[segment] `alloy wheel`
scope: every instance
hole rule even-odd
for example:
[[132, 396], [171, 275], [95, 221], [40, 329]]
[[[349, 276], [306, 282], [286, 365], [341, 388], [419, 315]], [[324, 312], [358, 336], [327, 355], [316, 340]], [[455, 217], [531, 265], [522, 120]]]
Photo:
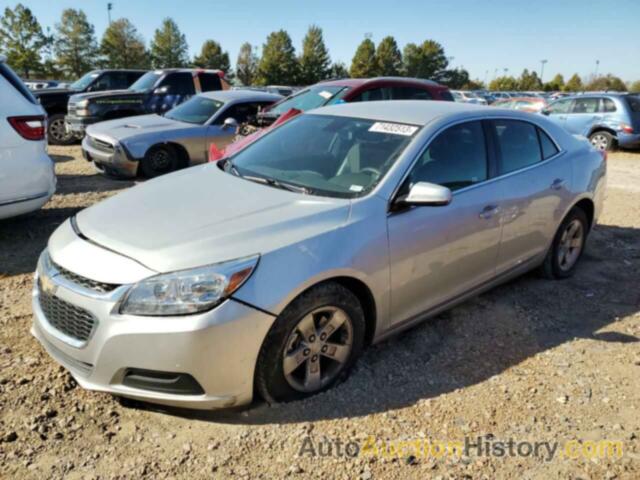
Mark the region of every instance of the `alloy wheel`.
[[609, 140], [606, 135], [600, 134], [596, 134], [592, 136], [590, 140], [592, 145], [598, 150], [602, 151], [606, 150], [609, 146]]
[[48, 132], [51, 137], [56, 141], [62, 142], [66, 141], [71, 138], [71, 134], [66, 131], [66, 122], [61, 118], [52, 121], [49, 125]]
[[338, 307], [329, 306], [319, 308], [307, 314], [301, 319], [288, 338], [283, 356], [283, 370], [286, 381], [294, 389], [301, 392], [310, 393], [318, 391], [334, 380], [344, 368], [350, 357], [353, 346], [353, 327], [352, 320], [346, 312]]
[[580, 220], [574, 218], [566, 227], [561, 236], [557, 251], [558, 259], [558, 264], [561, 270], [566, 271], [570, 270], [575, 264], [580, 256], [584, 245], [584, 229]]

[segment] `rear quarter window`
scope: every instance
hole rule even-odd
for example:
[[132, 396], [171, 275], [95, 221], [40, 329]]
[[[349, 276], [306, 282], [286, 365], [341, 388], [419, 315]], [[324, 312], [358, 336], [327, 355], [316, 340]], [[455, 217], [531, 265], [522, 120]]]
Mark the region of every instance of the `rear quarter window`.
[[19, 77], [4, 63], [0, 62], [0, 75], [9, 83], [26, 99], [33, 104], [37, 104], [37, 100], [35, 98], [27, 88]]
[[631, 95], [627, 97], [627, 102], [632, 112], [640, 112], [640, 95]]

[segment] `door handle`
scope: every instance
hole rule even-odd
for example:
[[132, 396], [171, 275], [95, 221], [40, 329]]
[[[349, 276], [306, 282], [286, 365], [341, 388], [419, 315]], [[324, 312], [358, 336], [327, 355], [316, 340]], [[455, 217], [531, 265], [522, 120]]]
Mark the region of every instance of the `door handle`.
[[564, 179], [555, 179], [551, 185], [551, 188], [555, 190], [559, 190], [564, 187], [565, 182]]
[[482, 211], [480, 212], [479, 217], [482, 219], [489, 219], [495, 215], [499, 211], [499, 207], [496, 205], [489, 205], [485, 207], [484, 207]]

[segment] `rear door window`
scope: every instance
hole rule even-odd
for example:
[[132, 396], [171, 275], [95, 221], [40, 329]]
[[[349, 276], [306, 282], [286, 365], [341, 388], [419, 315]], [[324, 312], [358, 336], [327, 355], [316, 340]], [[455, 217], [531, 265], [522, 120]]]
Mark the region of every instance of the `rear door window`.
[[599, 109], [600, 98], [577, 98], [575, 100], [573, 108], [571, 113], [576, 114], [590, 114], [597, 113]]
[[553, 103], [549, 105], [548, 110], [551, 114], [565, 114], [570, 112], [573, 101], [572, 99], [566, 99], [564, 100], [560, 100]]
[[169, 88], [168, 94], [176, 95], [191, 95], [195, 94], [195, 89], [192, 74], [187, 72], [177, 72], [175, 73], [170, 73], [162, 82], [160, 86], [168, 86]]
[[601, 107], [601, 111], [605, 113], [611, 113], [616, 112], [617, 108], [615, 103], [612, 99], [608, 98], [603, 98], [602, 101]]
[[426, 90], [408, 86], [401, 86], [397, 87], [392, 87], [392, 96], [394, 100], [409, 100], [413, 99], [418, 100], [429, 100], [433, 98], [429, 91]]
[[219, 75], [212, 73], [201, 73], [198, 75], [200, 82], [202, 92], [210, 91], [214, 91], [221, 90], [222, 86]]
[[499, 161], [498, 172], [500, 176], [535, 164], [542, 160], [541, 147], [538, 138], [537, 128], [533, 125], [527, 122], [516, 120], [491, 120], [493, 126], [496, 139], [496, 144], [499, 155]]

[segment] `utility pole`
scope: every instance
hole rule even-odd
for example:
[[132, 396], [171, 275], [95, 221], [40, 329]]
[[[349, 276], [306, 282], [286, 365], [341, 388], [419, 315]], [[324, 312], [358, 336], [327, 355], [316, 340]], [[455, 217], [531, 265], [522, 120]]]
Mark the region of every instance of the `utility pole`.
[[111, 25], [111, 12], [113, 5], [112, 3], [107, 3], [108, 20], [108, 24]]
[[595, 69], [594, 78], [597, 78], [598, 74], [599, 65], [600, 61], [598, 60], [596, 60], [596, 65]]
[[506, 76], [509, 70], [509, 68], [505, 68], [507, 67], [503, 68], [504, 76]]
[[549, 61], [546, 59], [544, 59], [540, 61], [541, 63], [541, 69], [540, 78], [540, 82], [543, 83], [544, 68], [545, 64]]

